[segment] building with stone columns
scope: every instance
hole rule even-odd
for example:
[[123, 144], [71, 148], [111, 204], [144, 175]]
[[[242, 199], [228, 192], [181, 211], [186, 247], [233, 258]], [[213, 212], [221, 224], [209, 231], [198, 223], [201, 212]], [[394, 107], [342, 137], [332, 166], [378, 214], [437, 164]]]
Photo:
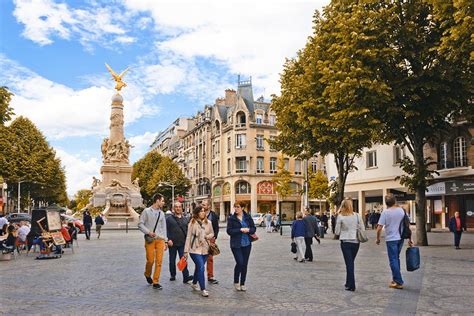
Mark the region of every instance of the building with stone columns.
[[[179, 118], [165, 130], [159, 133], [150, 149], [170, 157], [179, 164], [185, 175], [192, 181], [192, 187], [185, 198], [185, 207], [191, 207], [204, 199], [210, 199], [213, 210], [220, 214], [220, 219], [225, 220], [235, 201], [244, 201], [252, 214], [258, 213], [277, 212], [277, 197], [272, 180], [277, 170], [278, 159], [282, 156], [281, 152], [272, 149], [267, 141], [279, 135], [275, 125], [277, 117], [263, 97], [254, 99], [251, 79], [247, 81], [241, 81], [239, 76], [237, 90], [227, 89], [224, 97], [216, 99], [214, 105], [207, 105], [191, 119]], [[300, 192], [304, 182], [304, 163], [301, 159], [284, 156], [285, 166], [293, 176], [291, 184], [295, 192]], [[279, 202], [283, 219], [293, 220], [297, 210], [301, 210], [303, 206], [303, 194], [296, 193]], [[321, 158], [314, 158], [309, 161], [309, 166], [313, 171], [326, 169]]]

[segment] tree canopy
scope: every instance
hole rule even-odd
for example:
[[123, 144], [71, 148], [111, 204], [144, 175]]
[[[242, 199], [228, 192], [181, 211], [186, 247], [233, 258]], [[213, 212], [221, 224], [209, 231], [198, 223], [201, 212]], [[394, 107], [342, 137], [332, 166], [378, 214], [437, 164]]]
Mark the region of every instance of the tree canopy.
[[10, 106], [11, 97], [14, 95], [9, 91], [7, 87], [2, 86], [1, 88], [0, 86], [0, 126], [4, 125], [6, 122], [11, 120], [12, 115], [14, 115], [13, 109]]
[[187, 192], [190, 186], [190, 182], [184, 175], [179, 167], [170, 157], [162, 156], [154, 151], [151, 151], [133, 165], [133, 169], [132, 178], [139, 177], [142, 197], [146, 200], [151, 200], [154, 193], [162, 193], [169, 202], [172, 198], [172, 187], [165, 185], [159, 186], [160, 183], [165, 182], [175, 185], [175, 198], [179, 196], [184, 196]]

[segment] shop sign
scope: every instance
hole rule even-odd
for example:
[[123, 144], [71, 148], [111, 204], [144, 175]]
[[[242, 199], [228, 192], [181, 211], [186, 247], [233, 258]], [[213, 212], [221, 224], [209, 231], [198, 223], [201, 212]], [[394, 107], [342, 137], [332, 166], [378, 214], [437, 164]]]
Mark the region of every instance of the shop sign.
[[474, 193], [474, 182], [454, 181], [447, 181], [446, 184], [446, 194], [459, 194]]
[[440, 183], [436, 183], [429, 186], [427, 188], [426, 196], [433, 196], [446, 194], [446, 186], [445, 182], [438, 182]]

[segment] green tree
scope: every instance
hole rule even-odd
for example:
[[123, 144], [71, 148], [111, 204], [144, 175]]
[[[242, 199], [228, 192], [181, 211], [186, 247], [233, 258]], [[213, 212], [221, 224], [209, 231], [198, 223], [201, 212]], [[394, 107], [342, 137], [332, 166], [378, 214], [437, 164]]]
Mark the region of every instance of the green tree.
[[361, 38], [361, 45], [356, 47], [351, 44], [361, 31], [361, 25], [354, 22], [361, 18], [376, 23], [364, 10], [353, 11], [352, 1], [333, 1], [324, 10], [323, 17], [317, 11], [314, 17], [314, 33], [304, 48], [298, 52], [296, 57], [286, 61], [281, 78], [281, 96], [273, 96], [272, 107], [278, 116], [277, 125], [281, 132], [274, 143], [277, 148], [287, 154], [299, 157], [302, 153], [327, 155], [332, 154], [337, 168], [335, 202], [338, 207], [344, 196], [344, 188], [349, 171], [354, 168], [354, 159], [361, 154], [363, 148], [371, 146], [376, 138], [380, 122], [369, 109], [377, 106], [382, 107], [387, 103], [388, 90], [372, 67], [368, 67], [353, 57], [358, 55], [362, 60], [373, 61], [376, 57], [370, 49], [379, 38], [368, 34]]
[[277, 168], [277, 172], [274, 176], [272, 180], [275, 190], [277, 193], [277, 212], [281, 217], [280, 206], [280, 201], [284, 201], [284, 199], [293, 193], [292, 190], [291, 183], [292, 177], [290, 172], [285, 169], [285, 162], [283, 156], [281, 156], [278, 161]]
[[146, 200], [151, 200], [152, 195], [158, 192], [162, 193], [168, 201], [171, 201], [172, 193], [172, 188], [168, 186], [163, 186], [159, 187], [160, 182], [167, 182], [176, 185], [175, 190], [175, 198], [180, 195], [185, 195], [190, 186], [190, 182], [184, 175], [178, 165], [168, 157], [164, 157], [153, 151], [148, 153], [141, 159], [136, 162], [133, 166], [132, 178], [139, 177], [142, 197]]
[[11, 120], [12, 115], [14, 115], [13, 109], [10, 106], [11, 97], [14, 95], [9, 91], [7, 87], [2, 86], [1, 88], [0, 86], [0, 126], [4, 125], [6, 122]]
[[13, 121], [8, 127], [4, 127], [6, 133], [0, 137], [0, 175], [4, 177], [12, 188], [14, 196], [17, 196], [17, 183], [21, 182], [21, 202], [22, 209], [28, 205], [26, 196], [42, 202], [67, 204], [66, 183], [64, 168], [61, 165], [60, 159], [56, 157], [55, 151], [51, 148], [43, 135], [29, 119], [20, 116]]
[[309, 187], [308, 194], [310, 198], [314, 198], [320, 200], [320, 211], [322, 211], [321, 200], [329, 197], [330, 192], [328, 179], [320, 169], [316, 173], [310, 172], [308, 177]]
[[76, 204], [74, 210], [79, 211], [83, 209], [88, 205], [89, 201], [92, 196], [92, 190], [86, 189], [82, 189], [78, 191], [77, 192], [74, 196], [74, 200]]

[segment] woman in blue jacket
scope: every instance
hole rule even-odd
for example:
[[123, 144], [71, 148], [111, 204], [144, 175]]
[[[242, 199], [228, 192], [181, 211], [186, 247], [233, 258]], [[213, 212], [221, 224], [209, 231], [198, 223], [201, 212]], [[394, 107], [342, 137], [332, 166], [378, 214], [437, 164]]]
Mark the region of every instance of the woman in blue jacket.
[[234, 205], [234, 213], [228, 217], [227, 226], [227, 233], [230, 237], [230, 246], [236, 262], [234, 270], [234, 286], [237, 291], [246, 291], [245, 280], [246, 282], [247, 269], [251, 248], [251, 240], [250, 236], [256, 232], [256, 228], [253, 219], [243, 210], [244, 204], [243, 202], [236, 202]]

